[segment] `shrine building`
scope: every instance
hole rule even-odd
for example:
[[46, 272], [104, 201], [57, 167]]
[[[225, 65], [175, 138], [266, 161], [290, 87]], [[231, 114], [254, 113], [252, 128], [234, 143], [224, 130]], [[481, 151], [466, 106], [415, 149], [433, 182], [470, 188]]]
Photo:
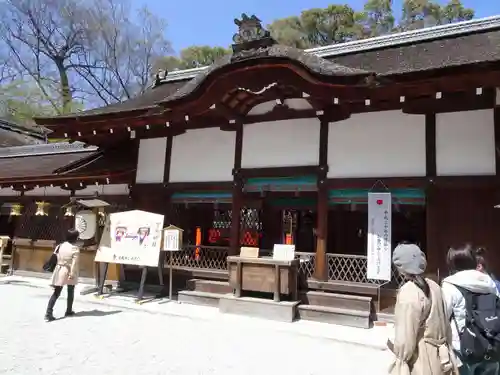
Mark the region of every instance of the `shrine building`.
[[[499, 272], [500, 211], [493, 207], [500, 203], [500, 17], [492, 17], [305, 50], [278, 45], [255, 17], [244, 17], [234, 38], [231, 54], [206, 67], [159, 73], [152, 88], [128, 101], [59, 117], [35, 119], [38, 124], [52, 131], [51, 137], [71, 140], [63, 149], [43, 150], [0, 156], [0, 196], [3, 201], [13, 203], [40, 195], [48, 202], [86, 194], [107, 194], [125, 207], [163, 214], [166, 222], [184, 229], [184, 249], [173, 256], [181, 296], [206, 302], [227, 290], [227, 255], [237, 255], [241, 246], [258, 246], [264, 254], [278, 243], [296, 244], [297, 256], [306, 260], [301, 263], [304, 293], [320, 290], [342, 295], [372, 296], [375, 314], [390, 310], [400, 278], [394, 273], [393, 281], [383, 286], [367, 277], [367, 197], [369, 191], [386, 191], [392, 194], [392, 245], [405, 241], [417, 242], [428, 256], [428, 273], [438, 279], [446, 275], [445, 253], [450, 245], [471, 242], [489, 249], [494, 270]], [[33, 233], [24, 234], [28, 224], [17, 226], [13, 237], [35, 239]], [[138, 269], [124, 266], [126, 280], [137, 280]], [[5, 170], [5, 163], [19, 165]]]

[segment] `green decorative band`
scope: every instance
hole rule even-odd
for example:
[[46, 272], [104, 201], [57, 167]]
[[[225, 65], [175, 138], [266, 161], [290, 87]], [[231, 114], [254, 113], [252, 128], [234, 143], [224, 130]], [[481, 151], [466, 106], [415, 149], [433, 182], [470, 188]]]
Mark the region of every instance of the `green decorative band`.
[[317, 180], [316, 176], [294, 176], [292, 177], [264, 178], [251, 178], [246, 181], [245, 186], [245, 191], [255, 192], [256, 191], [317, 191]]

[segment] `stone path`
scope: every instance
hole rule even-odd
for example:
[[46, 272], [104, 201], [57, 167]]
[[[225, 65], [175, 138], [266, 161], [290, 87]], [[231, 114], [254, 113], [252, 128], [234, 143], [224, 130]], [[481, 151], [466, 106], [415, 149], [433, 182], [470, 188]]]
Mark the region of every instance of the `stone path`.
[[[118, 374], [122, 375], [161, 374], [178, 375], [214, 374], [225, 375], [276, 374], [299, 375], [363, 374], [378, 375], [386, 374], [389, 354], [383, 351], [349, 344], [343, 344], [326, 338], [310, 337], [290, 332], [269, 330], [269, 322], [260, 324], [254, 319], [228, 317], [215, 320], [207, 320], [173, 316], [93, 303], [83, 298], [77, 300], [75, 310], [81, 312], [77, 317], [62, 319], [47, 324], [43, 320], [44, 311], [50, 292], [47, 288], [34, 285], [28, 286], [0, 284], [0, 374], [19, 375], [45, 374], [50, 375], [103, 375]], [[61, 316], [65, 308], [65, 300], [61, 299], [56, 306], [55, 316]]]

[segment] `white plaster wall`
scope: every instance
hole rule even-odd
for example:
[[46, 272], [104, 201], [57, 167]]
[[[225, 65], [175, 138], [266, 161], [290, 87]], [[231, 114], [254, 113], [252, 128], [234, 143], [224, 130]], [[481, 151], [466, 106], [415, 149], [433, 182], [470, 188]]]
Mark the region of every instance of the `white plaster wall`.
[[0, 188], [0, 196], [20, 196], [20, 193], [9, 187], [4, 187]]
[[320, 122], [316, 117], [312, 119], [305, 119], [289, 120], [260, 123], [245, 125], [243, 133], [242, 168], [283, 167], [288, 166], [297, 166], [318, 165], [319, 161], [319, 144]]
[[56, 186], [52, 187], [48, 186], [49, 187], [39, 187], [25, 192], [26, 197], [27, 196], [70, 196], [70, 191]]
[[169, 182], [200, 182], [223, 181], [233, 181], [232, 172], [234, 163], [236, 132], [232, 131], [222, 131], [218, 128], [209, 128], [190, 130], [183, 134], [173, 137]]
[[[129, 188], [128, 184], [110, 184], [108, 185], [94, 185], [88, 186], [84, 189], [75, 192], [76, 196], [87, 196], [98, 194], [101, 196], [106, 195], [129, 195]], [[25, 196], [70, 196], [70, 191], [59, 187], [39, 187], [25, 192]], [[0, 188], [0, 196], [19, 196], [20, 193], [8, 187]]]
[[436, 154], [437, 174], [450, 176], [457, 175], [490, 175], [495, 174], [495, 151], [494, 130], [493, 109], [438, 114], [436, 118]]
[[129, 188], [128, 184], [109, 184], [103, 185], [99, 185], [94, 185], [88, 186], [84, 189], [75, 191], [75, 196], [92, 196], [96, 194], [96, 192], [99, 196], [110, 195], [129, 195]]
[[136, 183], [162, 183], [164, 175], [164, 168], [166, 149], [167, 137], [162, 138], [144, 139], [140, 140], [136, 178]]
[[329, 124], [328, 162], [329, 166], [328, 178], [334, 178], [393, 177], [426, 176], [425, 131], [425, 115], [406, 115], [400, 111], [386, 111], [354, 115], [345, 120]]

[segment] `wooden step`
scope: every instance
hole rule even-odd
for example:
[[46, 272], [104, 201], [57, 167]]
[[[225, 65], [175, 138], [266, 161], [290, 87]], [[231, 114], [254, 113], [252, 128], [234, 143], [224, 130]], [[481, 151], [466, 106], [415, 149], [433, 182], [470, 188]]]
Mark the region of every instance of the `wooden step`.
[[188, 290], [202, 292], [224, 294], [234, 292], [227, 281], [222, 281], [199, 279], [190, 279], [187, 283]]
[[10, 268], [10, 264], [5, 262], [0, 264], [0, 274], [4, 274], [8, 273], [8, 272]]
[[390, 313], [389, 313], [380, 312], [375, 315], [375, 319], [378, 321], [389, 323], [393, 323], [395, 322], [394, 318], [394, 314]]
[[361, 296], [345, 294], [325, 292], [321, 291], [309, 291], [300, 293], [300, 298], [302, 303], [308, 305], [312, 305], [356, 310], [365, 311], [371, 311], [372, 297], [366, 296]]
[[298, 315], [301, 319], [326, 323], [362, 328], [370, 328], [370, 312], [333, 307], [329, 307], [312, 305], [298, 305]]
[[178, 301], [182, 303], [205, 306], [218, 307], [221, 294], [217, 293], [204, 292], [198, 291], [185, 290], [178, 292]]
[[357, 295], [377, 297], [381, 286], [375, 284], [367, 283], [356, 282], [336, 281], [328, 281], [308, 280], [308, 285], [309, 289], [334, 292], [337, 293], [355, 294]]
[[222, 295], [219, 301], [219, 311], [222, 313], [242, 315], [264, 319], [286, 322], [292, 322], [296, 319], [297, 311], [298, 301], [284, 301], [276, 302], [272, 300], [259, 298], [247, 297], [242, 297], [238, 298], [230, 294]]

